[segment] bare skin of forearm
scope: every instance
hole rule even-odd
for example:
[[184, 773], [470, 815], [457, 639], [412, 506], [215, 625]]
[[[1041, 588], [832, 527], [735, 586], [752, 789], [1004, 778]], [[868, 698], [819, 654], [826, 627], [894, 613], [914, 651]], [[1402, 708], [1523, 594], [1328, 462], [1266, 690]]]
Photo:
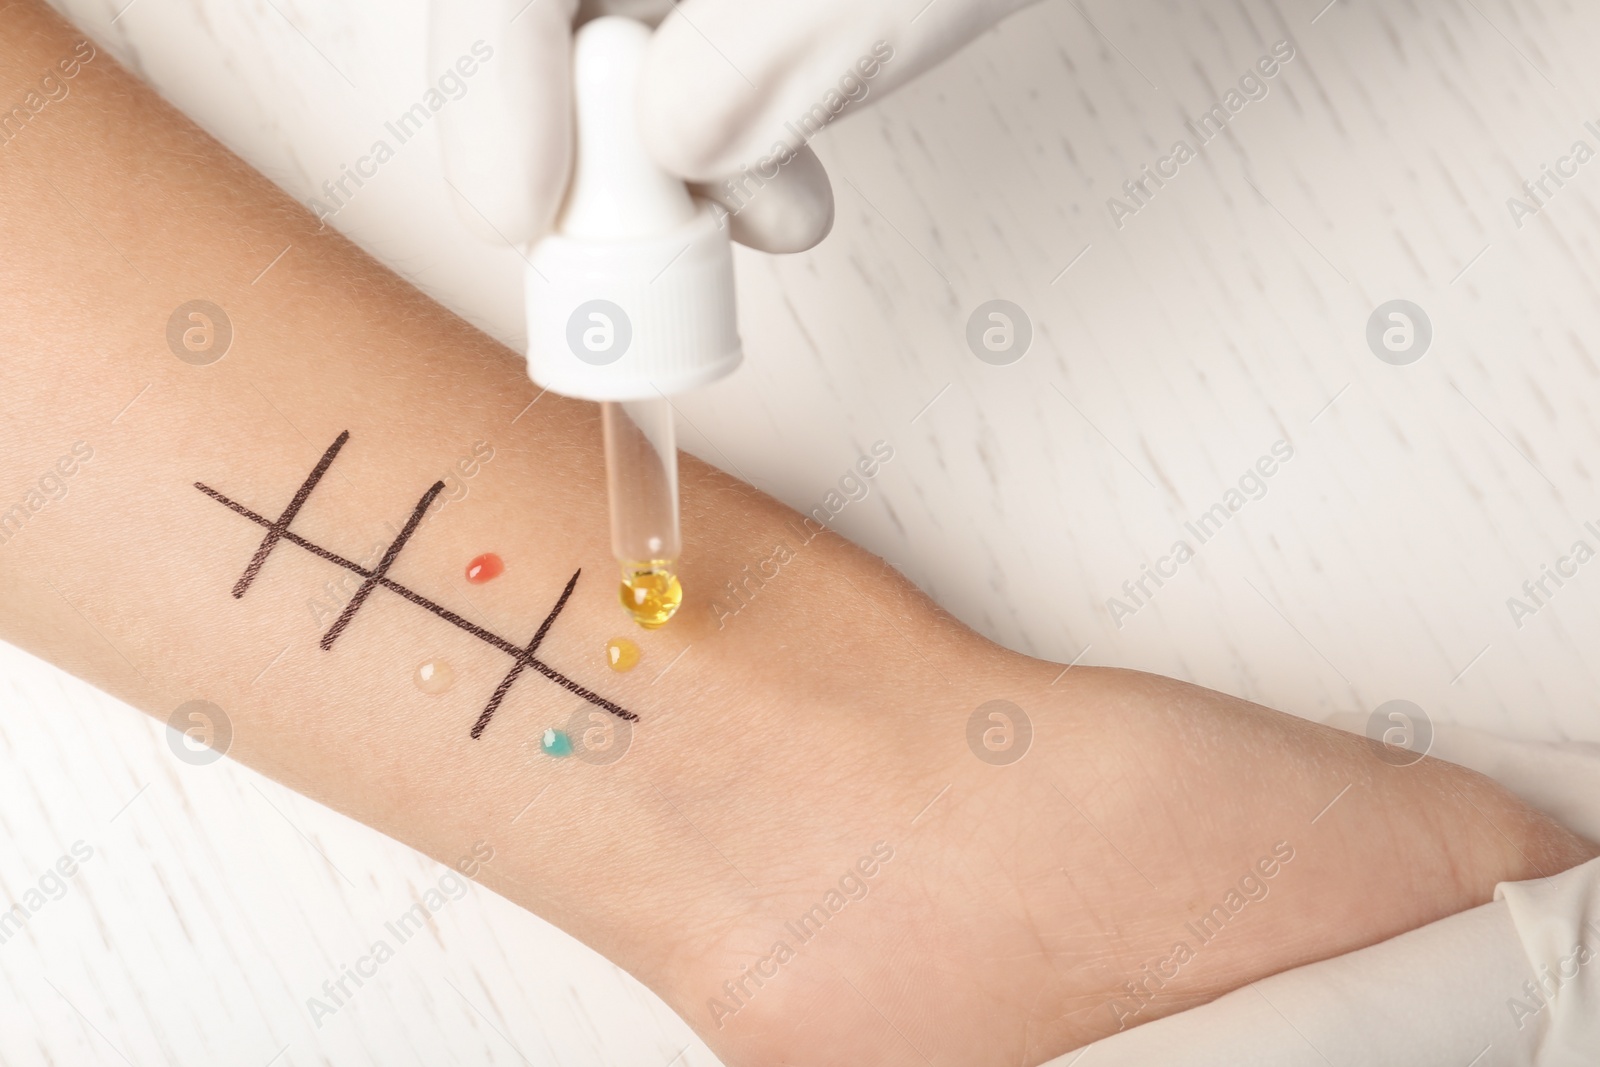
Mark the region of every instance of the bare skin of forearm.
[[[1488, 900], [1496, 881], [1557, 872], [1592, 850], [1478, 776], [1432, 761], [1396, 769], [1362, 742], [1229, 697], [1146, 675], [1045, 664], [1003, 651], [955, 623], [876, 559], [825, 532], [802, 544], [793, 512], [718, 471], [684, 460], [685, 608], [668, 628], [646, 635], [617, 606], [596, 410], [534, 389], [516, 357], [398, 281], [173, 112], [100, 53], [0, 153], [0, 333], [9, 368], [0, 398], [0, 509], [22, 499], [81, 441], [64, 499], [49, 499], [0, 545], [1, 635], [163, 719], [189, 699], [212, 700], [232, 719], [231, 756], [448, 864], [491, 846], [478, 879], [571, 932], [654, 987], [730, 1063], [1035, 1063], [1101, 1035], [1199, 1003], [1263, 975], [1347, 951]], [[638, 718], [626, 757], [605, 767], [543, 755], [539, 738], [582, 706], [612, 715], [529, 665], [478, 737], [472, 731], [516, 656], [397, 592], [398, 586], [524, 648], [578, 570], [582, 575], [536, 651], [540, 663]], [[38, 5], [0, 11], [0, 101], [22, 98], [81, 38]], [[1025, 759], [999, 767], [974, 759], [966, 732], [972, 709], [997, 698], [1026, 708], [1036, 734]], [[208, 366], [186, 365], [166, 344], [172, 309], [199, 297], [224, 307], [236, 334], [226, 357]], [[428, 513], [329, 649], [321, 640], [431, 484], [450, 473], [466, 495]], [[217, 496], [276, 521], [330, 444], [349, 435], [293, 522], [240, 598], [231, 594], [268, 532]], [[709, 603], [782, 545], [794, 556], [729, 619]], [[1269, 888], [1204, 944], [1188, 931], [1246, 879]], [[603, 643], [618, 634], [639, 641], [645, 662], [625, 675], [606, 666]], [[432, 658], [450, 663], [456, 684], [433, 696], [413, 684], [414, 668]], [[506, 560], [505, 574], [480, 586], [464, 580], [466, 561], [489, 550]], [[307, 543], [358, 562], [359, 573], [306, 549]], [[470, 481], [456, 464], [482, 442]], [[820, 906], [825, 930], [793, 925]], [[1194, 958], [1169, 962], [1186, 939]]]

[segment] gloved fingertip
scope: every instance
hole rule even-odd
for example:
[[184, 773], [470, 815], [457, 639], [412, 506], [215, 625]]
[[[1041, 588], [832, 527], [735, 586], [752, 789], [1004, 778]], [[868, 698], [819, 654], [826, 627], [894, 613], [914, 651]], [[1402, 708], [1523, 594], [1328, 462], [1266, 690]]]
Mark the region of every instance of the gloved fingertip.
[[754, 250], [772, 254], [791, 254], [806, 251], [821, 243], [831, 231], [834, 218], [832, 198], [821, 210], [792, 210], [757, 213], [742, 212], [730, 218], [730, 235], [734, 241]]
[[758, 169], [743, 168], [738, 174], [717, 183], [696, 184], [696, 192], [721, 204], [727, 211], [732, 240], [766, 253], [783, 254], [805, 251], [819, 244], [831, 231], [835, 215], [835, 200], [826, 170], [809, 147], [802, 147], [770, 177], [763, 177]]
[[732, 165], [726, 158], [736, 138], [744, 134], [757, 100], [755, 90], [724, 57], [679, 13], [665, 19], [653, 38], [639, 82], [639, 120], [646, 144], [653, 157], [667, 170], [693, 181], [711, 181]]

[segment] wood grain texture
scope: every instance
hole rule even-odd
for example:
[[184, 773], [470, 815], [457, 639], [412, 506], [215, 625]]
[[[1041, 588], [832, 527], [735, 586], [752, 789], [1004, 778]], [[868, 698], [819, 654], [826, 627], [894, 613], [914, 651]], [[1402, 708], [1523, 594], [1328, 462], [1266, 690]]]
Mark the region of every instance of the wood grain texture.
[[[1600, 634], [1600, 564], [1582, 570], [1519, 628], [1506, 604], [1600, 520], [1594, 476], [1600, 391], [1600, 159], [1585, 166], [1519, 227], [1506, 202], [1600, 123], [1600, 8], [1573, 0], [1202, 0], [1054, 0], [1022, 13], [930, 76], [823, 134], [817, 148], [835, 178], [839, 222], [822, 248], [791, 258], [738, 257], [746, 368], [683, 404], [689, 448], [798, 507], [813, 507], [876, 439], [896, 455], [836, 528], [889, 559], [958, 616], [1003, 643], [1041, 656], [1155, 670], [1315, 718], [1407, 697], [1435, 718], [1532, 738], [1599, 737], [1593, 649]], [[172, 757], [164, 729], [14, 650], [0, 650], [0, 901], [17, 899], [77, 839], [96, 850], [66, 890], [0, 950], [0, 1063], [498, 1063], [662, 1065], [715, 1062], [660, 1002], [581, 946], [481, 889], [450, 905], [337, 1016], [316, 1028], [304, 1004], [445, 869], [228, 762], [196, 769]], [[427, 85], [422, 5], [174, 0], [127, 0], [61, 0], [61, 9], [220, 138], [302, 201], [359, 154]], [[514, 345], [520, 338], [521, 258], [480, 244], [453, 220], [431, 133], [407, 145], [333, 222], [422, 288]], [[1297, 53], [1203, 150], [1119, 228], [1106, 202], [1157, 160], [1279, 40]], [[1280, 439], [1295, 453], [1131, 618], [1114, 619], [1107, 601], [1154, 563]], [[979, 362], [965, 341], [973, 310], [998, 297], [1023, 308], [1035, 333], [1027, 356], [1007, 367]], [[1367, 348], [1368, 316], [1395, 297], [1425, 308], [1434, 338], [1423, 360], [1392, 367]]]

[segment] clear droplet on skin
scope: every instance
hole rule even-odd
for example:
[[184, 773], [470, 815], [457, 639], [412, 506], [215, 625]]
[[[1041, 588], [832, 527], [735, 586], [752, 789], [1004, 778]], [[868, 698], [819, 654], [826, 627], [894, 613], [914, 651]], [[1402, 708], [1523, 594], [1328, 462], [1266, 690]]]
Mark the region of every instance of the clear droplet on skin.
[[413, 682], [419, 690], [430, 695], [439, 695], [451, 688], [455, 681], [455, 671], [447, 661], [440, 659], [429, 659], [416, 667], [413, 677]]
[[635, 642], [623, 637], [616, 637], [606, 643], [607, 664], [616, 672], [627, 672], [634, 668], [641, 658], [641, 650]]

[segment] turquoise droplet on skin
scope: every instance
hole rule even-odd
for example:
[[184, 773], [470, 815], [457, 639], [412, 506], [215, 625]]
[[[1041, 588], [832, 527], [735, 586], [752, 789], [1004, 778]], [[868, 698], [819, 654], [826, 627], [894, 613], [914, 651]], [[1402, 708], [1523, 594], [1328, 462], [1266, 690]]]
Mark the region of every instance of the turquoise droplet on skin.
[[555, 758], [561, 758], [571, 755], [573, 750], [571, 740], [565, 732], [551, 728], [544, 732], [541, 742], [541, 749], [545, 754]]

